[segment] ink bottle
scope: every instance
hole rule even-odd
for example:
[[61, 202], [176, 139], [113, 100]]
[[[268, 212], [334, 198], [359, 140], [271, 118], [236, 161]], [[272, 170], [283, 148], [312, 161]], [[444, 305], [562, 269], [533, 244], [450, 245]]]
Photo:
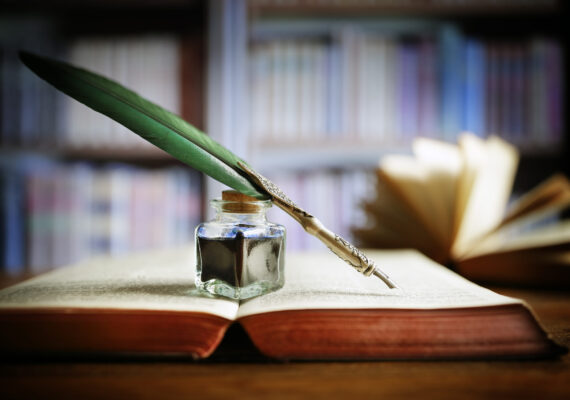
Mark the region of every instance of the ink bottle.
[[195, 232], [196, 252], [196, 286], [202, 291], [235, 299], [245, 299], [265, 294], [280, 289], [284, 285], [285, 230], [284, 226], [268, 222], [265, 213], [271, 206], [271, 200], [261, 200], [229, 190], [222, 193], [222, 199], [211, 200], [210, 205], [218, 211], [216, 217], [211, 221], [198, 225]]

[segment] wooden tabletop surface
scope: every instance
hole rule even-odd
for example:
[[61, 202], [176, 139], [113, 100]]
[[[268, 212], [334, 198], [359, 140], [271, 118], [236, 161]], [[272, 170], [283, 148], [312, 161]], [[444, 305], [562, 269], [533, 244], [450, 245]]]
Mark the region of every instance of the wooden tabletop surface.
[[[0, 398], [50, 399], [55, 398], [89, 399], [93, 398], [118, 399], [216, 398], [235, 399], [317, 399], [321, 398], [382, 399], [417, 398], [456, 399], [461, 398], [570, 399], [570, 358], [567, 354], [555, 360], [525, 361], [439, 361], [435, 362], [415, 361], [349, 362], [276, 362], [265, 359], [255, 352], [241, 328], [237, 326], [232, 328], [215, 354], [209, 360], [195, 361], [184, 359], [115, 359], [3, 360], [0, 364]], [[557, 342], [570, 347], [570, 293], [494, 288], [500, 293], [525, 299], [532, 307], [543, 326]]]

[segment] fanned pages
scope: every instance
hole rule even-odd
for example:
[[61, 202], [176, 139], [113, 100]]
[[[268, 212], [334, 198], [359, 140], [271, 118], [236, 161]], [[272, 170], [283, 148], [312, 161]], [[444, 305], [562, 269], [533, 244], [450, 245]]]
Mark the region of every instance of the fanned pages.
[[570, 201], [570, 183], [564, 175], [558, 174], [553, 176], [520, 198], [510, 206], [506, 216], [501, 223], [504, 225], [521, 218], [529, 217], [536, 214], [545, 215], [562, 211], [567, 206]]
[[382, 160], [378, 171], [377, 198], [364, 203], [363, 207], [368, 216], [368, 225], [353, 230], [360, 245], [368, 247], [393, 248], [416, 248], [436, 261], [454, 266], [465, 275], [479, 280], [528, 285], [567, 287], [570, 283], [570, 224], [557, 219], [570, 205], [570, 182], [562, 175], [555, 175], [507, 207], [518, 160], [518, 155], [514, 147], [497, 137], [482, 139], [470, 134], [463, 134], [457, 146], [424, 138], [414, 141], [414, 156], [388, 156]]
[[258, 198], [267, 198], [266, 194], [255, 186], [239, 172], [238, 162], [245, 162], [200, 131], [179, 117], [157, 105], [143, 98], [134, 92], [113, 81], [91, 72], [68, 64], [28, 53], [20, 53], [21, 61], [40, 77], [58, 89], [95, 110], [108, 116], [181, 161], [205, 173], [215, 179], [243, 193]]
[[[458, 150], [448, 144], [425, 139], [418, 139], [414, 144], [415, 157], [393, 155], [385, 157], [378, 172], [383, 180], [398, 197], [398, 201], [408, 208], [408, 213], [414, 215], [425, 229], [430, 233], [438, 248], [444, 249], [446, 254], [453, 243], [454, 225], [454, 214], [449, 212], [455, 208], [455, 200], [459, 175], [462, 165]], [[417, 236], [416, 228], [409, 234]]]
[[461, 198], [462, 207], [456, 217], [458, 227], [452, 250], [453, 256], [459, 256], [468, 250], [470, 246], [484, 235], [498, 226], [504, 214], [512, 187], [518, 161], [518, 155], [515, 148], [497, 137], [492, 136], [488, 140], [484, 141], [473, 135], [463, 135], [460, 139], [459, 145], [464, 158], [464, 170], [458, 194]]

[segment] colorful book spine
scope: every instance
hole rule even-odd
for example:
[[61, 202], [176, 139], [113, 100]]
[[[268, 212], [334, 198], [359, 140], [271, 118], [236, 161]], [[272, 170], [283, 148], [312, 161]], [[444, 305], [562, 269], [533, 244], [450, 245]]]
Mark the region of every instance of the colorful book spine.
[[419, 133], [419, 125], [418, 118], [420, 114], [419, 101], [419, 47], [417, 42], [409, 40], [401, 43], [399, 47], [400, 57], [400, 89], [401, 91], [399, 112], [400, 118], [401, 135], [403, 142], [408, 143]]
[[454, 26], [449, 25], [442, 28], [440, 35], [440, 57], [441, 61], [440, 66], [441, 94], [441, 133], [444, 139], [450, 141], [455, 141], [456, 136], [462, 129], [463, 112], [464, 112], [462, 91], [463, 87], [463, 76], [464, 64], [462, 55], [463, 53], [463, 38], [458, 29]]
[[526, 89], [525, 68], [525, 54], [523, 46], [515, 44], [513, 47], [511, 71], [512, 75], [512, 110], [511, 129], [512, 133], [511, 138], [513, 143], [516, 144], [524, 143], [525, 127], [524, 121], [526, 112], [524, 101], [527, 95]]
[[418, 87], [419, 85], [419, 121], [418, 134], [421, 136], [436, 137], [439, 130], [439, 104], [437, 100], [439, 96], [438, 71], [438, 58], [436, 52], [436, 45], [432, 39], [424, 37], [420, 42], [418, 66], [419, 70]]
[[465, 70], [465, 76], [464, 80], [465, 84], [463, 103], [464, 109], [463, 114], [464, 120], [462, 124], [463, 129], [479, 136], [485, 136], [485, 106], [486, 102], [485, 95], [485, 84], [486, 80], [485, 67], [485, 50], [482, 42], [475, 39], [469, 39], [465, 41], [464, 51], [465, 62], [464, 66]]
[[21, 222], [24, 218], [24, 212], [25, 196], [23, 182], [15, 171], [2, 170], [0, 177], [0, 187], [3, 195], [0, 201], [1, 207], [0, 214], [1, 232], [0, 230], [2, 240], [1, 247], [2, 262], [5, 270], [9, 275], [14, 274], [24, 268], [25, 264], [25, 227]]

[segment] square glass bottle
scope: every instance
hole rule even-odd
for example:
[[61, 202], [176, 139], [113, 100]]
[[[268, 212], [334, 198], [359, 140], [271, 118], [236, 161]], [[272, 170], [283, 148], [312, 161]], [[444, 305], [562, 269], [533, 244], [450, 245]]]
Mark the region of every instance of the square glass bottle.
[[196, 284], [199, 289], [213, 294], [236, 299], [245, 299], [261, 295], [281, 288], [284, 284], [285, 228], [281, 225], [269, 222], [266, 218], [266, 210], [271, 207], [271, 200], [261, 200], [233, 191], [223, 191], [221, 200], [216, 199], [209, 202], [217, 212], [216, 217], [211, 221], [198, 225], [195, 232], [196, 250]]

